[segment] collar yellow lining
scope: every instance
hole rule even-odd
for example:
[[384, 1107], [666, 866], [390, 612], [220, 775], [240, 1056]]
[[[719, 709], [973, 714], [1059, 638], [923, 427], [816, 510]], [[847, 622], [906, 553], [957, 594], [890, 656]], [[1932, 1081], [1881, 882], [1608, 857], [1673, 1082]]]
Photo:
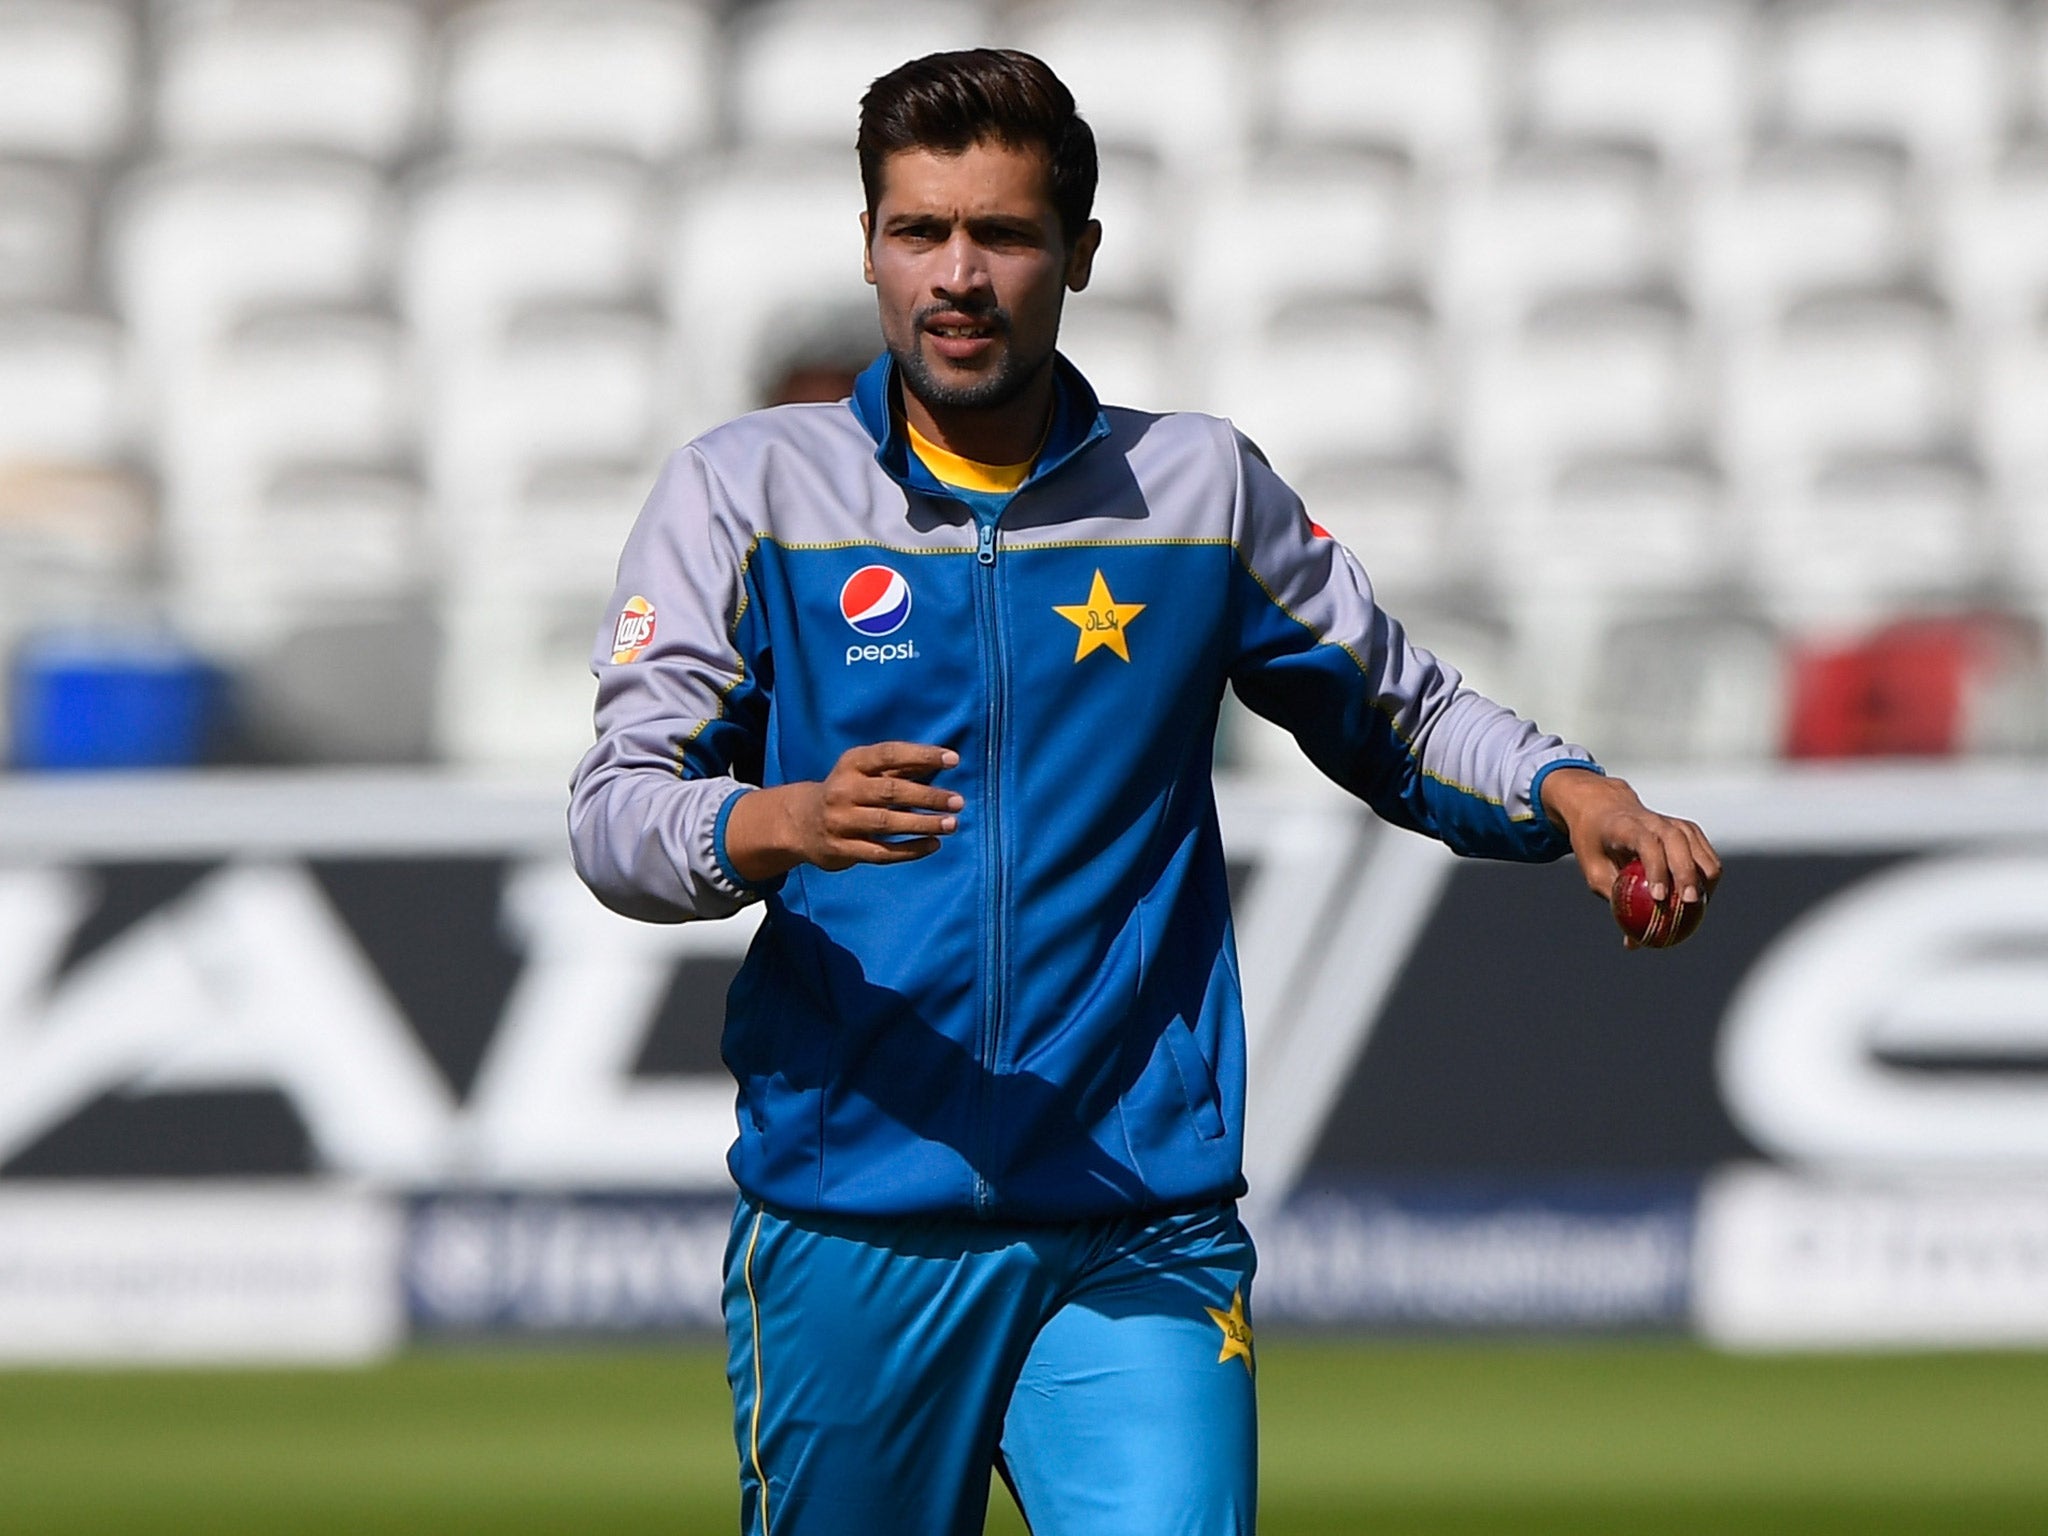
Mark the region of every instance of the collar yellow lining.
[[955, 454], [929, 441], [906, 418], [903, 423], [907, 430], [913, 450], [935, 477], [950, 487], [977, 493], [1004, 494], [1016, 491], [1024, 482], [1036, 461], [1036, 454], [1021, 464], [999, 466], [980, 463]]

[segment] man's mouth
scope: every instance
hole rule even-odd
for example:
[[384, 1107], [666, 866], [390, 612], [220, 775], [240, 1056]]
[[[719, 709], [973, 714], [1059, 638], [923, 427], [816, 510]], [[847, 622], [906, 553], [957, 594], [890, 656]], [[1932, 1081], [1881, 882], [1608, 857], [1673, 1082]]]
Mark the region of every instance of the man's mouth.
[[933, 350], [946, 359], [958, 363], [972, 362], [990, 353], [1006, 328], [1002, 315], [993, 313], [979, 315], [953, 311], [933, 314], [920, 318], [919, 328], [930, 339]]

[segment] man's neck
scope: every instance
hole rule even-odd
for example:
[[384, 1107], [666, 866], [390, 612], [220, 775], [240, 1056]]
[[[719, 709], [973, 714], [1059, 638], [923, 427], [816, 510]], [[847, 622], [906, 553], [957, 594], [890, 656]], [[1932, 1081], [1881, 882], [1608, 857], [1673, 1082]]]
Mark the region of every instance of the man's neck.
[[989, 407], [931, 407], [906, 386], [900, 391], [906, 419], [927, 440], [964, 459], [987, 465], [1015, 465], [1034, 458], [1045, 438], [1054, 399], [1054, 369], [1049, 359], [1023, 391], [1002, 405]]

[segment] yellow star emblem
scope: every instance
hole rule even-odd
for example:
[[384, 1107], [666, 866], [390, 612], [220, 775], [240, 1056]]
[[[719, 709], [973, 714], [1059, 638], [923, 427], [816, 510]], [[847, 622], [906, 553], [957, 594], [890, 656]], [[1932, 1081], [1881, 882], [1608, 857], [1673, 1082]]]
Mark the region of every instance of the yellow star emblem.
[[1234, 1290], [1230, 1310], [1225, 1311], [1210, 1307], [1203, 1309], [1223, 1333], [1223, 1343], [1218, 1358], [1218, 1364], [1227, 1362], [1234, 1356], [1242, 1358], [1248, 1373], [1254, 1373], [1253, 1332], [1244, 1312], [1242, 1292], [1240, 1287]]
[[1077, 627], [1079, 633], [1074, 661], [1078, 662], [1098, 648], [1106, 648], [1125, 661], [1130, 662], [1126, 636], [1127, 625], [1148, 606], [1141, 603], [1119, 603], [1113, 598], [1102, 572], [1096, 569], [1087, 602], [1079, 605], [1054, 605], [1054, 611]]

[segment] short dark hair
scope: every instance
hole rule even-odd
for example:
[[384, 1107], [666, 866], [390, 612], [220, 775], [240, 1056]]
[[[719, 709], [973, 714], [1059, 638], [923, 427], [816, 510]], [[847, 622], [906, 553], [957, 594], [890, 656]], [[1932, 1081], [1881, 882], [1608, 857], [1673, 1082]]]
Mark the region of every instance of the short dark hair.
[[1040, 58], [1018, 50], [972, 49], [931, 54], [908, 62], [875, 80], [862, 99], [857, 148], [867, 209], [872, 220], [881, 195], [884, 163], [889, 155], [914, 148], [954, 154], [983, 143], [1043, 150], [1048, 161], [1050, 198], [1060, 220], [1063, 242], [1071, 247], [1089, 221], [1099, 175], [1094, 133], [1078, 114], [1072, 93]]

